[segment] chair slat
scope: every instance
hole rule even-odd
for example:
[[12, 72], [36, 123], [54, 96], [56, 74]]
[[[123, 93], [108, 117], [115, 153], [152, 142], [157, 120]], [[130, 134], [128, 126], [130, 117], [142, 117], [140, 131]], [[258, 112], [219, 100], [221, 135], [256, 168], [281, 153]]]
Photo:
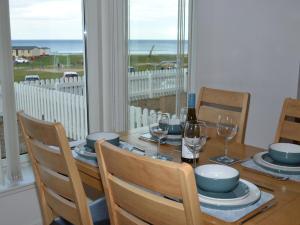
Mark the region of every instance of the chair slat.
[[283, 139], [287, 139], [291, 141], [300, 141], [300, 125], [299, 121], [300, 115], [300, 100], [298, 100], [290, 98], [286, 98], [283, 104], [276, 132], [275, 138], [274, 142], [279, 142]]
[[241, 95], [241, 93], [232, 91], [222, 90], [209, 88], [205, 88], [203, 91], [202, 96], [202, 101], [205, 102], [228, 106], [240, 108], [243, 104], [244, 100], [244, 95]]
[[289, 121], [284, 121], [283, 123], [280, 137], [283, 138], [285, 138], [291, 140], [300, 141], [300, 124], [298, 123], [293, 122]]
[[[103, 152], [105, 158], [106, 156], [107, 166], [107, 170], [112, 174], [118, 174], [118, 177], [127, 181], [154, 191], [170, 196], [176, 197], [181, 196], [180, 188], [177, 184], [179, 183], [179, 178], [177, 174], [173, 172], [175, 167], [172, 163], [166, 162], [162, 164], [159, 160], [153, 163], [157, 165], [154, 167], [147, 166], [149, 163], [146, 157], [142, 158], [138, 158], [132, 154], [124, 158], [120, 158], [119, 154], [126, 154], [123, 152], [110, 151], [109, 148], [113, 148], [119, 151], [117, 147], [113, 146], [110, 147], [108, 143], [104, 143], [103, 146], [104, 151]], [[151, 182], [154, 178], [157, 182]], [[163, 169], [163, 173], [161, 172]]]
[[129, 184], [115, 177], [110, 177], [109, 180], [115, 202], [119, 206], [126, 211], [130, 212], [139, 218], [152, 224], [171, 225], [175, 225], [186, 224], [184, 210], [183, 205], [174, 201], [163, 198], [163, 196], [156, 195]]
[[44, 166], [49, 168], [54, 171], [58, 172], [62, 174], [67, 175], [68, 173], [66, 166], [66, 165], [59, 150], [60, 149], [55, 149], [34, 140], [29, 140], [29, 144], [30, 144], [35, 157], [38, 163]]
[[300, 118], [300, 101], [295, 99], [290, 99], [287, 101], [288, 107], [286, 109], [286, 116], [294, 117], [296, 118]]
[[73, 188], [70, 182], [70, 181], [69, 177], [62, 175], [49, 169], [39, 165], [39, 169], [42, 182], [43, 182], [46, 187], [52, 190], [56, 193], [74, 202], [75, 199], [74, 194]]
[[52, 209], [56, 214], [60, 215], [64, 218], [70, 222], [75, 225], [80, 225], [82, 224], [77, 210], [75, 204], [63, 198], [52, 191], [50, 189], [46, 188], [45, 191], [45, 195], [47, 202]]
[[126, 225], [150, 225], [149, 223], [145, 223], [145, 222], [130, 214], [116, 205], [116, 216], [119, 223], [119, 224]]
[[[25, 130], [28, 136], [34, 139], [40, 140], [42, 142], [47, 145], [58, 146], [59, 144], [58, 140], [57, 139], [57, 132], [53, 124], [45, 121], [43, 121], [43, 126], [40, 125], [39, 120], [33, 120], [28, 116], [23, 113], [22, 115], [24, 119], [22, 121]], [[46, 134], [48, 135], [43, 135]]]
[[203, 120], [204, 120], [211, 123], [217, 123], [218, 121], [218, 116], [221, 115], [227, 115], [238, 121], [240, 120], [240, 112], [237, 112], [223, 109], [219, 109], [208, 106], [201, 106], [198, 112], [198, 118], [203, 118]]

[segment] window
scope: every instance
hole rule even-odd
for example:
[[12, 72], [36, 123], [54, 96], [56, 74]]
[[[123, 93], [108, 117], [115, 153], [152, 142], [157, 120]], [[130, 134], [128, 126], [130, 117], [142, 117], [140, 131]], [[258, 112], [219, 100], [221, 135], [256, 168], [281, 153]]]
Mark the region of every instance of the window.
[[128, 46], [129, 54], [128, 76], [129, 102], [130, 106], [129, 119], [129, 127], [133, 128], [147, 125], [147, 117], [150, 111], [157, 112], [170, 113], [170, 115], [178, 115], [180, 108], [186, 105], [188, 54], [187, 29], [187, 17], [188, 1], [182, 0], [167, 0], [163, 1], [157, 0], [129, 0], [129, 22], [128, 26], [129, 34]]
[[[36, 118], [54, 122], [60, 122], [64, 125], [67, 135], [70, 140], [75, 140], [84, 139], [87, 133], [86, 79], [84, 68], [82, 25], [82, 0], [65, 0], [59, 1], [46, 0], [42, 1], [10, 0], [10, 17], [12, 45], [12, 51], [14, 66], [14, 88], [16, 100], [16, 107], [17, 111], [23, 110], [26, 113]], [[1, 123], [0, 140], [2, 152], [2, 158], [5, 158], [3, 131], [3, 124], [1, 119]], [[20, 154], [25, 153], [26, 149], [20, 135]]]

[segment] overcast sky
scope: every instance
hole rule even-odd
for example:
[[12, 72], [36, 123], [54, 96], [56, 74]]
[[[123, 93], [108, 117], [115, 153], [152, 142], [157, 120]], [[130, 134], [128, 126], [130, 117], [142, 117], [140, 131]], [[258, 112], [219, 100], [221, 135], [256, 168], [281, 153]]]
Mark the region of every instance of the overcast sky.
[[[82, 39], [82, 19], [81, 0], [10, 0], [11, 27], [12, 37], [13, 40], [20, 39]], [[166, 39], [164, 40], [176, 39], [177, 35], [177, 0], [130, 0], [130, 35], [131, 39]]]

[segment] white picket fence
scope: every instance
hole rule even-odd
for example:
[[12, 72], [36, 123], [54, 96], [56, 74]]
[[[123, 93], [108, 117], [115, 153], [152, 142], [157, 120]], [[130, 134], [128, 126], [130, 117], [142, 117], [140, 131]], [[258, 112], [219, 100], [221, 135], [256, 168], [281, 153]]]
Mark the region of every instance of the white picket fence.
[[[157, 70], [149, 71], [133, 72], [128, 74], [129, 89], [129, 95], [130, 101], [146, 99], [164, 96], [171, 95], [175, 94], [177, 89], [185, 91], [187, 90], [187, 71], [188, 70], [184, 69], [184, 75], [179, 77], [177, 82], [177, 69], [171, 69], [169, 70]], [[37, 81], [24, 81], [19, 83], [26, 84], [32, 86], [37, 86], [69, 93], [81, 95], [84, 95], [86, 90], [85, 89], [85, 76], [81, 77], [75, 78], [48, 79]]]
[[24, 84], [15, 83], [16, 107], [18, 111], [22, 110], [26, 113], [36, 118], [45, 120], [53, 122], [57, 121], [61, 122], [64, 126], [68, 137], [74, 139], [74, 140], [85, 139], [87, 132], [87, 118], [86, 97], [82, 95], [75, 94], [63, 92], [46, 88]]
[[[52, 79], [36, 81], [15, 83], [16, 108], [36, 118], [52, 122], [59, 121], [64, 125], [68, 137], [75, 140], [81, 139], [85, 139], [87, 132], [87, 112], [85, 90], [85, 77], [77, 77], [79, 78], [57, 79]], [[175, 94], [177, 89], [186, 90], [187, 78], [186, 73], [177, 81], [177, 70], [158, 70], [152, 71], [129, 73], [129, 95], [131, 101], [136, 100], [146, 99]], [[129, 128], [131, 129], [148, 125], [148, 117], [150, 113], [156, 113], [159, 118], [160, 112], [155, 111], [133, 106], [129, 106]]]
[[79, 76], [79, 77], [70, 78], [50, 79], [46, 79], [34, 81], [23, 81], [19, 83], [21, 84], [40, 87], [41, 87], [49, 89], [56, 90], [69, 93], [80, 95], [84, 95], [86, 90], [85, 91], [86, 84], [85, 86], [86, 79], [83, 75], [83, 77]]
[[136, 100], [146, 99], [175, 94], [178, 89], [183, 91], [187, 91], [187, 71], [185, 68], [183, 76], [179, 77], [177, 82], [177, 72], [176, 68], [171, 70], [162, 70], [146, 71], [131, 73], [129, 73], [128, 81], [129, 85], [129, 97], [131, 101]]

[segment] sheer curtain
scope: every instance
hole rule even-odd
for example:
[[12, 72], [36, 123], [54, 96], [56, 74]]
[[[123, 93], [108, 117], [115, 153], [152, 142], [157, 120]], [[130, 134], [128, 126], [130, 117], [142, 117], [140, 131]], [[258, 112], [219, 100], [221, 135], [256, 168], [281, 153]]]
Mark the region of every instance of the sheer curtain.
[[17, 182], [22, 179], [22, 175], [20, 167], [19, 158], [19, 144], [17, 124], [16, 109], [15, 103], [13, 66], [12, 62], [11, 45], [10, 25], [9, 10], [9, 0], [1, 0], [0, 3], [0, 70], [1, 88], [3, 103], [3, 115], [4, 135], [6, 155], [7, 167], [7, 171], [8, 179], [12, 184]]
[[[179, 78], [185, 76], [184, 71], [184, 58], [185, 50], [186, 32], [186, 8], [188, 4], [188, 0], [178, 0], [178, 9], [177, 38], [177, 77], [176, 81], [177, 83], [177, 87], [179, 87], [184, 84], [180, 84], [181, 80], [183, 80]], [[176, 95], [176, 114], [178, 117], [180, 113], [180, 109], [182, 105], [180, 101], [181, 99], [181, 92], [179, 88], [177, 88]]]
[[104, 0], [100, 1], [94, 0], [87, 0], [84, 2], [85, 16], [85, 30], [87, 46], [86, 53], [88, 60], [87, 71], [89, 72], [88, 83], [89, 122], [90, 126], [90, 132], [102, 130], [107, 131], [122, 131], [127, 129], [128, 108], [127, 73], [128, 67], [127, 58], [127, 12], [128, 2], [124, 0]]

